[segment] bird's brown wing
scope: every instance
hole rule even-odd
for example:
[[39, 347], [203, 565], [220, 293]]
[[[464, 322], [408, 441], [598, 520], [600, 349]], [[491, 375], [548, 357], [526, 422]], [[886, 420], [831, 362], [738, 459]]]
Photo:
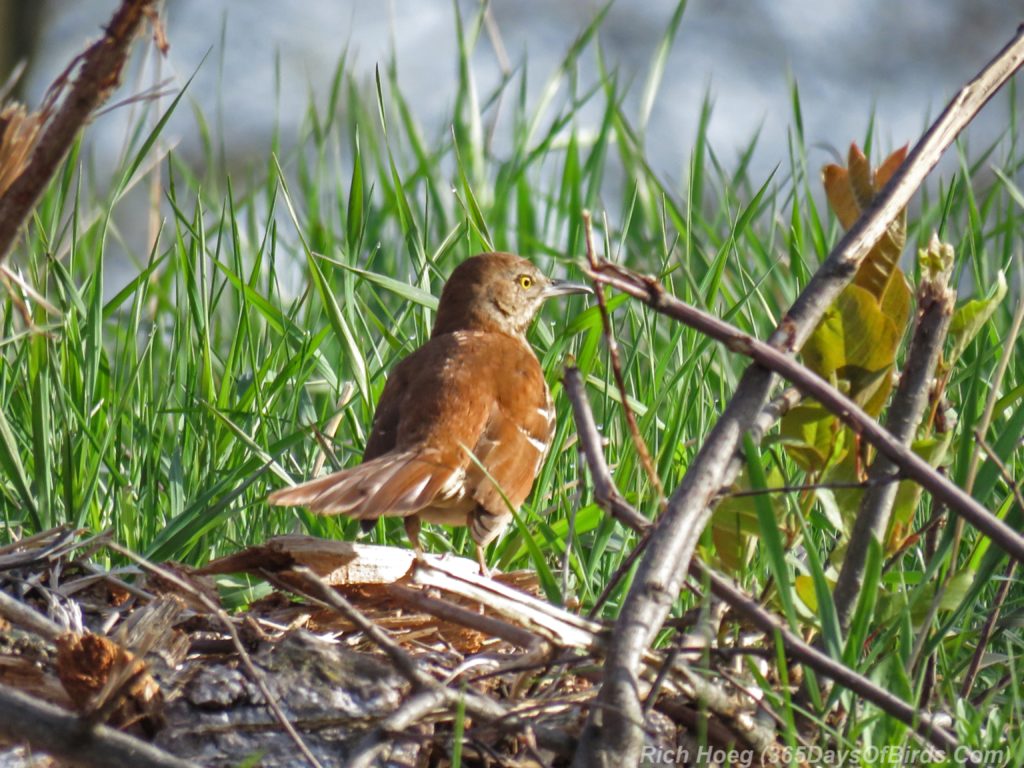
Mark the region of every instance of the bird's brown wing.
[[378, 401], [374, 416], [370, 435], [364, 450], [363, 461], [366, 462], [394, 449], [401, 416], [403, 394], [406, 390], [409, 378], [406, 372], [409, 367], [406, 362], [415, 356], [415, 352], [410, 357], [403, 360], [396, 365], [388, 379]]
[[547, 451], [553, 430], [553, 411], [542, 371], [533, 353], [515, 340], [509, 339], [502, 357], [502, 371], [495, 378], [497, 389], [484, 429], [474, 447], [466, 481], [467, 490], [478, 505], [479, 513], [471, 518], [471, 533], [475, 541], [485, 546], [499, 534], [511, 517], [509, 507], [517, 509], [529, 494]]

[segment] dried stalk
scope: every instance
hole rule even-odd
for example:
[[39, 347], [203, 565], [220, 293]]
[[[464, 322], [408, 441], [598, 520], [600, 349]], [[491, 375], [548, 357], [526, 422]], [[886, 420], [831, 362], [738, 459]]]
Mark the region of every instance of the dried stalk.
[[[977, 644], [967, 671], [962, 682], [960, 695], [964, 698], [968, 697], [980, 668], [986, 648], [994, 632], [995, 627], [1015, 576], [1019, 564], [1015, 560], [1010, 565], [997, 591], [985, 622], [978, 636]], [[1020, 483], [1015, 480], [1007, 467], [987, 443], [980, 430], [975, 430], [975, 436], [981, 449], [998, 468], [1004, 480], [1010, 488], [1020, 510], [1024, 511], [1024, 496], [1021, 492]]]
[[[454, 709], [462, 701], [468, 715], [488, 722], [506, 732], [523, 732], [535, 736], [539, 744], [560, 754], [570, 754], [575, 746], [574, 741], [568, 734], [546, 728], [534, 728], [529, 721], [500, 703], [470, 690], [459, 692], [444, 685], [427, 672], [379, 627], [366, 617], [339, 593], [331, 588], [318, 576], [306, 567], [293, 568], [292, 573], [303, 581], [309, 596], [325, 604], [354, 624], [391, 659], [397, 670], [420, 692], [426, 692], [436, 696], [436, 701]], [[265, 574], [271, 580], [281, 584], [270, 574]]]
[[[909, 448], [929, 401], [930, 386], [942, 349], [952, 315], [956, 293], [947, 286], [953, 265], [952, 247], [940, 244], [935, 236], [929, 249], [944, 259], [942, 270], [933, 275], [924, 269], [918, 296], [919, 318], [910, 344], [899, 385], [888, 410], [886, 427], [893, 437]], [[881, 547], [884, 542], [899, 484], [881, 482], [897, 474], [898, 464], [884, 454], [878, 454], [867, 475], [870, 486], [864, 494], [849, 537], [849, 546], [832, 595], [841, 631], [846, 632], [862, 589], [869, 550], [872, 543]]]
[[30, 158], [17, 178], [12, 181], [0, 198], [0, 263], [4, 260], [12, 248], [22, 225], [27, 219], [46, 186], [71, 147], [78, 132], [86, 123], [96, 108], [105, 101], [117, 86], [132, 42], [146, 18], [155, 19], [155, 0], [124, 0], [107, 25], [104, 36], [73, 61], [68, 70], [58, 78], [48, 99], [48, 105], [65, 82], [70, 71], [80, 62], [78, 75], [59, 105], [41, 128]]
[[[892, 461], [903, 475], [918, 482], [938, 500], [948, 505], [1006, 552], [1019, 561], [1024, 561], [1024, 537], [984, 507], [902, 443], [861, 409], [857, 404], [789, 355], [764, 342], [759, 341], [729, 324], [666, 294], [658, 282], [611, 264], [604, 264], [599, 279], [627, 293], [643, 300], [657, 311], [680, 321], [722, 342], [731, 350], [749, 356], [764, 370], [778, 372], [805, 394], [817, 400]], [[687, 476], [694, 471], [692, 464]]]
[[[647, 446], [640, 433], [634, 411], [629, 405], [618, 345], [615, 338], [603, 286], [594, 280], [594, 293], [602, 319], [604, 336], [608, 350], [610, 362], [621, 402], [628, 429], [635, 449], [648, 478], [657, 494], [659, 509], [664, 507], [664, 489], [656, 470]], [[597, 271], [599, 261], [594, 246], [591, 215], [586, 209], [582, 214], [585, 237], [587, 259], [592, 271]]]

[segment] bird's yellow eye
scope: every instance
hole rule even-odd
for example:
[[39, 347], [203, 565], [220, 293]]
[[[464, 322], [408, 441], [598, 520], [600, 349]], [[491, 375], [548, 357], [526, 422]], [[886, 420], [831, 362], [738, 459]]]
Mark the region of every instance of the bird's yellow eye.
[[530, 275], [523, 274], [518, 276], [517, 280], [519, 284], [524, 290], [528, 290], [533, 286], [534, 280]]

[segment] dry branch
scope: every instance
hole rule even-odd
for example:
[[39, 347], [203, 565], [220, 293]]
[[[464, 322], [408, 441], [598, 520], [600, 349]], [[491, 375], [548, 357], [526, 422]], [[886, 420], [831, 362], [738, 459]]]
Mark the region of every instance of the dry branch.
[[[615, 339], [610, 313], [608, 309], [603, 286], [595, 280], [593, 289], [602, 320], [603, 330], [613, 374], [620, 397], [622, 408], [635, 450], [648, 477], [657, 494], [659, 509], [664, 507], [664, 488], [654, 466], [649, 450], [640, 433], [633, 409], [629, 405], [618, 345]], [[583, 211], [582, 215], [585, 237], [587, 259], [592, 271], [598, 267], [598, 259], [594, 245], [591, 216], [590, 211]]]
[[4, 260], [13, 246], [22, 225], [27, 219], [46, 186], [71, 147], [76, 136], [98, 106], [104, 102], [120, 82], [121, 73], [132, 42], [146, 18], [155, 19], [156, 0], [124, 0], [107, 25], [103, 37], [72, 62], [68, 69], [54, 84], [48, 97], [48, 106], [53, 103], [70, 71], [80, 62], [79, 73], [58, 107], [43, 110], [47, 122], [41, 128], [30, 158], [18, 176], [0, 197], [0, 263]]
[[33, 750], [60, 758], [65, 764], [87, 768], [197, 768], [195, 763], [179, 759], [143, 741], [103, 725], [91, 726], [82, 719], [58, 707], [40, 701], [0, 684], [0, 734], [6, 742], [31, 744]]
[[654, 279], [638, 275], [618, 266], [606, 265], [599, 275], [599, 279], [646, 302], [655, 310], [674, 318], [722, 342], [731, 350], [747, 355], [765, 369], [781, 374], [806, 395], [814, 398], [875, 447], [899, 469], [902, 475], [919, 483], [938, 500], [945, 503], [1016, 560], [1024, 562], [1024, 537], [980, 504], [881, 426], [852, 400], [791, 356], [698, 309], [669, 296]]
[[[806, 665], [823, 676], [847, 688], [899, 720], [914, 728], [917, 733], [940, 749], [953, 750], [957, 744], [955, 738], [935, 723], [930, 715], [907, 703], [807, 643], [787, 628], [783, 622], [765, 610], [754, 600], [745, 595], [726, 579], [698, 561], [692, 561], [689, 567], [690, 574], [699, 582], [707, 582], [713, 594], [770, 636], [778, 635], [789, 656]], [[564, 381], [567, 394], [573, 403], [574, 413], [584, 413], [586, 418], [592, 419], [583, 384], [577, 369], [568, 369]], [[588, 466], [595, 483], [615, 487], [603, 459]], [[581, 441], [591, 439], [585, 430], [578, 427]], [[642, 532], [650, 527], [650, 523], [646, 522], [634, 530]], [[642, 516], [633, 511], [637, 518], [643, 520]]]
[[[1014, 577], [1018, 568], [1018, 562], [1012, 561], [1009, 566], [994, 597], [987, 617], [977, 637], [975, 650], [961, 685], [960, 694], [964, 699], [968, 697], [981, 666], [986, 649], [992, 637], [1010, 589], [1014, 584]], [[1024, 511], [1024, 500], [1019, 483], [992, 448], [987, 444], [980, 430], [975, 430], [977, 443], [999, 470], [1001, 475], [1011, 490], [1019, 509]]]
[[[709, 517], [711, 496], [731, 479], [727, 474], [743, 434], [765, 405], [776, 377], [760, 364], [748, 367], [733, 397], [668, 503], [623, 605], [610, 644], [599, 704], [592, 712], [573, 763], [579, 767], [632, 765], [638, 762], [644, 734], [636, 724], [642, 717], [637, 676], [643, 654], [663, 623], [683, 584], [694, 550]], [[914, 148], [903, 165], [817, 271], [769, 339], [770, 346], [790, 352], [801, 347], [827, 309], [853, 277], [862, 259], [883, 235], [951, 143], [990, 98], [1024, 62], [1024, 26], [1001, 52], [957, 95]], [[1018, 536], [1020, 551], [1024, 555], [1024, 541]]]
[[576, 744], [568, 734], [547, 728], [534, 728], [527, 719], [520, 716], [509, 707], [469, 690], [459, 692], [437, 681], [382, 630], [308, 568], [298, 567], [291, 572], [301, 579], [308, 595], [324, 603], [360, 628], [391, 660], [397, 669], [418, 691], [433, 694], [425, 701], [442, 703], [454, 709], [461, 701], [469, 715], [491, 723], [503, 731], [532, 733], [540, 744], [560, 754], [570, 754]]

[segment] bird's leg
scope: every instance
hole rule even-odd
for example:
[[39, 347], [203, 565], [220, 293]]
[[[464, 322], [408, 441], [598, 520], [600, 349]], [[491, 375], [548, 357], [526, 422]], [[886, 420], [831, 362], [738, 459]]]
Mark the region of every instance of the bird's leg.
[[486, 564], [485, 555], [485, 548], [479, 543], [475, 543], [476, 556], [480, 569], [480, 575], [489, 578], [493, 575], [491, 571]]
[[416, 559], [420, 561], [424, 561], [423, 551], [419, 539], [419, 534], [421, 527], [420, 518], [414, 514], [405, 517], [403, 521], [405, 530], [414, 550]]

